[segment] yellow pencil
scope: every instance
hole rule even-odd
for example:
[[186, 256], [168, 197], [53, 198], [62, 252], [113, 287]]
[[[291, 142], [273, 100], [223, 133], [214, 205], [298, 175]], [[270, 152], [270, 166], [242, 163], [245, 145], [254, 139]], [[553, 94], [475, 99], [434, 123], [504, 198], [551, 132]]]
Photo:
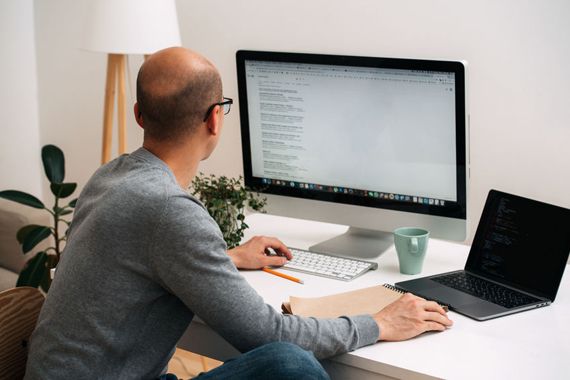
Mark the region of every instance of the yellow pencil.
[[271, 269], [266, 267], [265, 266], [262, 270], [268, 273], [287, 279], [291, 281], [297, 282], [298, 283], [303, 284], [305, 283], [301, 280], [295, 277], [290, 276], [285, 274]]

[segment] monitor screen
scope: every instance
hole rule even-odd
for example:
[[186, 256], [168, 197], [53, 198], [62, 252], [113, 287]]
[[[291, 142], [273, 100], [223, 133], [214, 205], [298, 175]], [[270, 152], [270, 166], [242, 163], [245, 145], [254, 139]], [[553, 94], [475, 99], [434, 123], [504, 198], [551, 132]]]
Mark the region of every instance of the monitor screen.
[[465, 82], [464, 65], [460, 62], [245, 51], [238, 51], [237, 56], [238, 80], [245, 182], [247, 186], [269, 194], [461, 219], [466, 219], [466, 189]]

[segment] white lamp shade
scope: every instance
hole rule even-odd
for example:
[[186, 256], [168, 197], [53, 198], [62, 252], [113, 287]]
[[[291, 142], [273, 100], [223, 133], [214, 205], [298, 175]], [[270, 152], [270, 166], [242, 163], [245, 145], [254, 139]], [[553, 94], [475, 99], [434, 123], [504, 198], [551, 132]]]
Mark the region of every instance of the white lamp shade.
[[93, 51], [120, 54], [151, 54], [163, 48], [182, 45], [181, 44], [175, 0], [91, 0], [87, 10], [83, 48]]

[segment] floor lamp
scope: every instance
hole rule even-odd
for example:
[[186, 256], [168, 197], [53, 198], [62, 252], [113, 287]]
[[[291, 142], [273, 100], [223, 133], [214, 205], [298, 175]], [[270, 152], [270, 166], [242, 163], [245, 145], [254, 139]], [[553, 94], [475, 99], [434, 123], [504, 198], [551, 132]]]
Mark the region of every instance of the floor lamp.
[[103, 118], [103, 136], [101, 161], [103, 165], [111, 159], [114, 108], [116, 95], [118, 123], [118, 154], [126, 153], [126, 67], [128, 54], [142, 54], [146, 56], [166, 47], [181, 45], [175, 1], [171, 0], [91, 0], [87, 9], [83, 47], [87, 50], [108, 53]]

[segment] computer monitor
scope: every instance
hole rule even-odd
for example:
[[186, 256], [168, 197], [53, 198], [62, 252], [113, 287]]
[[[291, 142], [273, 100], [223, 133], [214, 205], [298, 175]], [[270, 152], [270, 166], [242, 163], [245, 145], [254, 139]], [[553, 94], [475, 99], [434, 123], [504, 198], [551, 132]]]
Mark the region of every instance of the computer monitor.
[[268, 196], [267, 212], [273, 214], [346, 225], [350, 227], [345, 234], [312, 247], [316, 251], [363, 258], [374, 258], [393, 244], [392, 231], [400, 226], [414, 226], [427, 228], [433, 237], [451, 240], [465, 240], [467, 228], [467, 202], [468, 158], [466, 96], [466, 66], [463, 62], [252, 51], [237, 51], [237, 71], [245, 185]]

